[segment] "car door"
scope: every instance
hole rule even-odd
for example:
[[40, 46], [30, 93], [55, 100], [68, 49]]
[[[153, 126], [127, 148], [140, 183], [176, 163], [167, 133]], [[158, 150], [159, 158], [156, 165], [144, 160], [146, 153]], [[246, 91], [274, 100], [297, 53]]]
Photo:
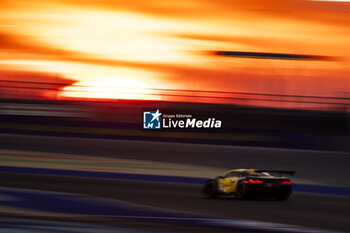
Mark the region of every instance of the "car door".
[[220, 191], [226, 194], [232, 193], [236, 191], [237, 183], [239, 179], [240, 175], [240, 173], [238, 172], [231, 172], [227, 174], [221, 179], [220, 179], [219, 183], [219, 187]]

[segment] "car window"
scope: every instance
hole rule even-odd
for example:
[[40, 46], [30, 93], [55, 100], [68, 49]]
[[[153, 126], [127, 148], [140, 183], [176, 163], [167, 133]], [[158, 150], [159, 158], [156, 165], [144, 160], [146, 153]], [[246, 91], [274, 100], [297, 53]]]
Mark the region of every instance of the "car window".
[[254, 172], [256, 173], [252, 174], [252, 176], [272, 176], [267, 172]]
[[234, 177], [238, 176], [239, 173], [237, 172], [231, 172], [224, 177], [226, 178]]

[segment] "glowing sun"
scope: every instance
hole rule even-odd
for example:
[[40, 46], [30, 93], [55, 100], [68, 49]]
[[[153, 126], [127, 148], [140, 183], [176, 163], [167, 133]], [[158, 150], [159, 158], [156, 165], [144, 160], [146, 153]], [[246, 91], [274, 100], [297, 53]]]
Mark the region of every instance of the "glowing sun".
[[126, 99], [159, 100], [160, 98], [156, 91], [151, 89], [147, 83], [137, 80], [129, 78], [123, 77], [115, 77], [109, 78], [96, 79], [100, 81], [81, 81], [73, 84], [62, 89], [60, 96], [64, 98], [81, 98], [104, 99]]

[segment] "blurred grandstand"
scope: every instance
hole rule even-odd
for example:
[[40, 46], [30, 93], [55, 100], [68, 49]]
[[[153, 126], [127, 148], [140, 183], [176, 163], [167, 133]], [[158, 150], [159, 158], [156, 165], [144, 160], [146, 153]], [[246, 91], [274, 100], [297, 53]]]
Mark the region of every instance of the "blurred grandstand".
[[[29, 133], [33, 134], [109, 138], [118, 138], [206, 143], [237, 145], [337, 150], [348, 151], [349, 147], [347, 142], [349, 134], [349, 110], [350, 98], [328, 97], [232, 92], [184, 90], [155, 89], [162, 100], [91, 99], [84, 98], [65, 98], [60, 95], [61, 90], [73, 82], [36, 82], [12, 80], [0, 80], [1, 97], [0, 114], [1, 121], [0, 126], [1, 133]], [[202, 129], [182, 130], [169, 130], [146, 132], [141, 129], [141, 112], [145, 109], [159, 109], [168, 113], [189, 113], [198, 118], [215, 117], [223, 121], [223, 128], [214, 130]], [[214, 99], [223, 99], [223, 104], [212, 103]]]

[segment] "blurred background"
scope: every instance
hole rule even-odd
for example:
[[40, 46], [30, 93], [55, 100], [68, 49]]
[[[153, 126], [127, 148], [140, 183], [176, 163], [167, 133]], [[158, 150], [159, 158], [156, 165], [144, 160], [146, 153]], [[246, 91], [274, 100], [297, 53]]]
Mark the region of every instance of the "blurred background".
[[[53, 0], [0, 0], [0, 175], [0, 232], [36, 232], [39, 228], [45, 232], [86, 232], [94, 227], [100, 232], [137, 232], [158, 231], [163, 232], [274, 231], [284, 229], [303, 232], [305, 227], [327, 231], [350, 231], [348, 216], [350, 189], [349, 157], [350, 147], [350, 2], [345, 0], [229, 0], [207, 1], [199, 0], [175, 1], [73, 0], [69, 1]], [[295, 171], [295, 195], [287, 202], [222, 200], [207, 200], [201, 196], [201, 186], [206, 178], [220, 175], [229, 168], [287, 169]], [[223, 121], [222, 129], [142, 130], [142, 110], [157, 110], [168, 113], [190, 114], [200, 119], [214, 117]]]

